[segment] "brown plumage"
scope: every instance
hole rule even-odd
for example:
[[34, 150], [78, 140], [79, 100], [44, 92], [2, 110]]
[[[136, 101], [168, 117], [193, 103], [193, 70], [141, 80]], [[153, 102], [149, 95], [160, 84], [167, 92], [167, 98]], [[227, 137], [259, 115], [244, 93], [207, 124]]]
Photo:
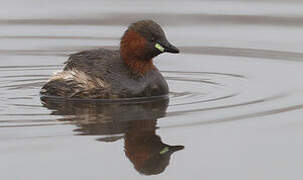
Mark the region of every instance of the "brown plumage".
[[115, 50], [99, 49], [84, 51], [71, 55], [67, 61], [63, 71], [53, 76], [42, 88], [40, 93], [44, 96], [57, 96], [65, 98], [96, 99], [101, 98], [110, 99], [167, 95], [168, 91], [168, 86], [162, 75], [153, 64], [153, 58], [158, 55], [164, 52], [178, 53], [180, 51], [168, 42], [162, 29], [158, 24], [151, 20], [144, 20], [131, 24], [122, 37], [119, 50]]
[[122, 56], [124, 61], [131, 71], [135, 73], [140, 73], [138, 74], [143, 75], [149, 70], [155, 68], [153, 64], [152, 59], [144, 59], [143, 55], [148, 53], [146, 48], [145, 50], [145, 48], [147, 45], [147, 40], [138, 33], [135, 31], [131, 29], [131, 30], [127, 31], [123, 37], [120, 44], [121, 48], [120, 47], [120, 52]]

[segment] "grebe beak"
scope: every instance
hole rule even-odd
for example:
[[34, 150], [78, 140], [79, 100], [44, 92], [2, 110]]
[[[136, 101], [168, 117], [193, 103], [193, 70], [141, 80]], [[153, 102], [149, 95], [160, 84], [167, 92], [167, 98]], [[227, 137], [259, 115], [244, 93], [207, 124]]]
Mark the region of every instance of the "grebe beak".
[[166, 45], [164, 45], [165, 51], [165, 52], [174, 53], [179, 53], [180, 52], [178, 48], [173, 45], [169, 43]]
[[169, 155], [177, 151], [183, 150], [184, 148], [185, 147], [181, 145], [173, 146], [169, 146], [169, 145], [165, 147], [159, 152], [161, 155], [168, 154], [169, 154]]
[[155, 45], [155, 49], [156, 47], [159, 51], [164, 52], [175, 53], [179, 53], [179, 49], [175, 47], [175, 46], [171, 44], [167, 41], [163, 41], [165, 42], [157, 43]]

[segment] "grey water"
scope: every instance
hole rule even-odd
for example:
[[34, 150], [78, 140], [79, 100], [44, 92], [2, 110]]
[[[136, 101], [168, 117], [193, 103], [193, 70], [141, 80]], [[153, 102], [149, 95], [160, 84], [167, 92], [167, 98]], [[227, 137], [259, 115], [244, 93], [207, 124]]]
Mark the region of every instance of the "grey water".
[[[240, 179], [273, 179], [277, 180], [294, 179], [302, 179], [303, 153], [303, 79], [303, 1], [296, 0], [262, 1], [257, 0], [197, 1], [150, 1], [54, 0], [50, 1], [42, 0], [1, 0], [0, 17], [0, 179], [11, 180], [28, 179], [32, 180], [49, 179], [158, 179]], [[162, 72], [170, 86], [169, 99], [150, 100], [133, 103], [118, 103], [82, 102], [72, 103], [61, 101], [40, 101], [39, 89], [56, 71], [60, 71], [69, 54], [82, 50], [100, 47], [118, 48], [120, 37], [129, 24], [140, 19], [152, 19], [161, 24], [169, 40], [181, 50], [180, 54], [163, 54], [154, 59], [154, 63]]]

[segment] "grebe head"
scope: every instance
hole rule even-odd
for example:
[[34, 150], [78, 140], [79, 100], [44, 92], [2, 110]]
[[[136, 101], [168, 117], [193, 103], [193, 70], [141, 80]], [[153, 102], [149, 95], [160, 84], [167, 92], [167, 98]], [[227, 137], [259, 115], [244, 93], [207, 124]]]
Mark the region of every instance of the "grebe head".
[[142, 20], [134, 23], [130, 25], [122, 37], [120, 49], [123, 57], [132, 54], [138, 59], [147, 61], [160, 54], [165, 52], [174, 53], [179, 53], [179, 49], [177, 48], [168, 41], [163, 30], [162, 29], [159, 24], [151, 20]]

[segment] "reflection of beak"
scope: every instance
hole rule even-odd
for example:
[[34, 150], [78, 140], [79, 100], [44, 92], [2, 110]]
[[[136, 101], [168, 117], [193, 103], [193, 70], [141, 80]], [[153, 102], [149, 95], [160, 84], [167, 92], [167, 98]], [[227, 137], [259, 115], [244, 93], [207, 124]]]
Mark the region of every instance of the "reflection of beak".
[[179, 151], [184, 149], [184, 146], [180, 145], [176, 145], [178, 146], [170, 146], [170, 148], [169, 146], [170, 152], [174, 153], [173, 152]]
[[184, 146], [178, 145], [176, 146], [167, 146], [163, 148], [160, 152], [161, 155], [167, 154], [171, 154], [177, 151], [184, 149]]
[[155, 46], [159, 51], [163, 52], [178, 53], [179, 53], [179, 49], [175, 47], [175, 46], [171, 44], [167, 41], [166, 42], [158, 43], [155, 44]]

